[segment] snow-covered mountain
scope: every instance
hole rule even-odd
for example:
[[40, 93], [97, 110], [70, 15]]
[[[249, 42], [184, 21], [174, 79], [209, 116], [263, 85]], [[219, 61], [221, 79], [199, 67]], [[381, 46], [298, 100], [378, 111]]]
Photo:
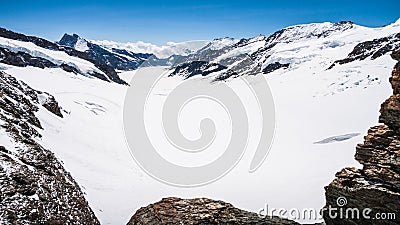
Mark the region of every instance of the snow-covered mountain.
[[[288, 27], [278, 31], [268, 37], [262, 35], [252, 38], [247, 39], [235, 40], [228, 38], [216, 39], [203, 48], [196, 52], [185, 57], [180, 57], [175, 63], [176, 70], [172, 72], [172, 75], [181, 75], [186, 77], [190, 77], [196, 74], [205, 75], [198, 72], [198, 68], [192, 64], [201, 65], [195, 61], [209, 62], [210, 67], [214, 64], [219, 64], [226, 67], [224, 70], [219, 70], [209, 76], [214, 76], [215, 80], [223, 80], [232, 77], [244, 75], [253, 75], [261, 73], [267, 74], [275, 71], [281, 69], [279, 73], [285, 73], [303, 67], [313, 66], [312, 72], [323, 71], [331, 68], [336, 64], [341, 64], [348, 63], [355, 60], [363, 60], [367, 58], [376, 59], [400, 47], [400, 35], [399, 31], [400, 21], [385, 27], [379, 28], [368, 28], [356, 25], [351, 22], [346, 21], [337, 23], [321, 23], [300, 25]], [[206, 65], [201, 64], [205, 69]]]
[[17, 33], [0, 27], [0, 49], [1, 57], [0, 62], [11, 65], [24, 67], [27, 66], [32, 66], [42, 68], [61, 68], [66, 71], [86, 76], [95, 77], [107, 81], [111, 81], [119, 83], [125, 83], [118, 76], [114, 69], [108, 65], [96, 60], [86, 53], [84, 52], [78, 51], [73, 48], [62, 46], [39, 37], [29, 36]]
[[[252, 38], [239, 40], [228, 38], [217, 39], [203, 46], [197, 45], [200, 49], [185, 56], [170, 56], [170, 54], [189, 52], [175, 50], [164, 54], [170, 58], [165, 59], [172, 67], [148, 67], [137, 70], [115, 72], [115, 68], [105, 61], [105, 56], [94, 57], [97, 52], [106, 51], [114, 57], [123, 57], [125, 63], [131, 63], [129, 53], [146, 53], [129, 47], [89, 41], [77, 36], [60, 44], [2, 29], [0, 35], [0, 78], [1, 91], [0, 132], [0, 155], [0, 179], [27, 191], [34, 182], [16, 184], [10, 174], [21, 166], [31, 169], [29, 161], [25, 162], [21, 145], [29, 145], [15, 135], [34, 134], [25, 141], [39, 145], [42, 153], [52, 152], [58, 161], [51, 160], [53, 166], [61, 165], [66, 169], [54, 170], [61, 180], [70, 178], [65, 171], [69, 171], [78, 185], [67, 186], [61, 185], [59, 190], [73, 190], [78, 201], [83, 195], [102, 224], [125, 224], [136, 210], [166, 196], [176, 196], [184, 198], [205, 197], [224, 200], [254, 213], [267, 204], [275, 208], [322, 208], [325, 203], [323, 187], [329, 183], [340, 168], [359, 165], [353, 158], [355, 145], [360, 142], [368, 127], [377, 122], [379, 104], [391, 94], [388, 78], [395, 62], [389, 56], [390, 50], [399, 49], [400, 20], [390, 25], [379, 28], [367, 28], [348, 22], [307, 24], [285, 28], [267, 37], [262, 35]], [[268, 81], [275, 101], [276, 121], [275, 139], [266, 162], [254, 173], [248, 173], [249, 163], [254, 155], [251, 149], [258, 137], [248, 139], [250, 150], [230, 173], [216, 182], [205, 186], [193, 188], [177, 188], [160, 183], [142, 171], [132, 158], [123, 133], [123, 107], [125, 94], [129, 86], [120, 84], [128, 83], [138, 72], [153, 76], [166, 73], [149, 97], [157, 103], [164, 101], [172, 90], [186, 79], [192, 79], [204, 85], [220, 85], [227, 83], [240, 88], [242, 84], [233, 77], [251, 75], [264, 76]], [[17, 196], [25, 201], [43, 203], [39, 189], [32, 189], [28, 196]], [[189, 114], [188, 133], [194, 137], [198, 134]], [[40, 168], [35, 179], [44, 185], [40, 177], [50, 176], [45, 169]], [[77, 211], [64, 199], [58, 202], [72, 211]], [[160, 124], [156, 113], [148, 113], [155, 125]], [[17, 200], [3, 207], [10, 208], [22, 203]], [[213, 115], [220, 115], [211, 107], [204, 107]], [[23, 148], [29, 152], [37, 154], [33, 148]], [[10, 124], [14, 124], [16, 129], [5, 129]], [[256, 133], [258, 124], [249, 128]], [[148, 51], [153, 53], [161, 58], [161, 53]], [[162, 138], [155, 136], [155, 142]], [[98, 51], [94, 46], [98, 46], [102, 49]], [[86, 207], [84, 212], [91, 213]]]
[[108, 49], [96, 44], [86, 40], [76, 34], [71, 35], [65, 34], [58, 43], [59, 44], [65, 46], [71, 47], [79, 51], [87, 53], [94, 60], [104, 64], [108, 65], [117, 70], [132, 70], [136, 69], [145, 61], [150, 58], [155, 58], [154, 54], [148, 53], [137, 53], [124, 49], [116, 48], [112, 48]]

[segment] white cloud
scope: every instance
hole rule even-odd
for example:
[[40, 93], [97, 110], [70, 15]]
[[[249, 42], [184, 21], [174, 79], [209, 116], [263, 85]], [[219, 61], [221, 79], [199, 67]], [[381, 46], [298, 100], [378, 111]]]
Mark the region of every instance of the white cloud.
[[106, 40], [90, 40], [94, 43], [105, 47], [109, 49], [113, 48], [124, 49], [136, 53], [151, 53], [155, 54], [158, 58], [166, 58], [170, 56], [175, 54], [182, 55], [186, 55], [198, 50], [210, 42], [208, 41], [201, 41], [203, 40], [195, 41], [190, 41], [177, 43], [175, 42], [169, 42], [165, 45], [161, 46], [150, 43], [139, 41], [134, 43], [130, 42], [126, 43], [122, 43]]

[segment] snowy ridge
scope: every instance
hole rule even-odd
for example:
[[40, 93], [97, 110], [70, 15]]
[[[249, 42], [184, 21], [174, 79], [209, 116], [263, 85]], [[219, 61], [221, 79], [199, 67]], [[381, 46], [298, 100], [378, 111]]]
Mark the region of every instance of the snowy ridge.
[[[322, 72], [328, 68], [334, 61], [344, 58], [359, 44], [373, 39], [380, 38], [375, 45], [380, 46], [381, 50], [376, 47], [380, 54], [372, 59], [382, 56], [395, 49], [400, 48], [400, 42], [392, 38], [400, 32], [397, 22], [382, 28], [369, 28], [356, 25], [351, 22], [346, 21], [344, 22], [334, 23], [326, 22], [291, 26], [278, 31], [268, 37], [261, 35], [252, 38], [235, 41], [229, 38], [217, 39], [195, 53], [177, 60], [172, 68], [172, 72], [176, 66], [195, 61], [203, 61], [213, 63], [217, 63], [227, 67], [227, 70], [222, 71], [218, 74], [213, 74], [215, 79], [219, 80], [244, 75], [252, 75], [260, 73], [271, 73], [278, 69], [282, 73], [304, 67], [308, 66], [313, 73]], [[365, 59], [368, 57], [360, 57], [360, 59]], [[232, 72], [237, 75], [232, 77]]]
[[94, 64], [88, 61], [75, 57], [71, 56], [64, 52], [60, 51], [55, 51], [43, 48], [36, 45], [34, 43], [15, 40], [0, 37], [0, 47], [6, 48], [13, 52], [24, 52], [34, 57], [38, 57], [46, 59], [52, 62], [57, 65], [62, 65], [60, 64], [65, 63], [78, 69], [83, 74], [90, 76], [90, 72], [96, 72], [105, 75], [102, 71], [97, 68]]
[[269, 42], [286, 42], [286, 43], [290, 42], [313, 39], [322, 37], [326, 37], [336, 33], [340, 33], [345, 31], [351, 29], [355, 28], [354, 23], [347, 21], [343, 21], [338, 23], [329, 23], [331, 22], [317, 23], [305, 24], [292, 26], [285, 28], [275, 33], [269, 37]]
[[214, 50], [218, 50], [228, 46], [231, 46], [237, 43], [239, 40], [227, 37], [219, 39], [216, 39], [212, 41], [206, 46], [200, 50], [198, 51], [202, 51], [209, 48], [209, 49]]

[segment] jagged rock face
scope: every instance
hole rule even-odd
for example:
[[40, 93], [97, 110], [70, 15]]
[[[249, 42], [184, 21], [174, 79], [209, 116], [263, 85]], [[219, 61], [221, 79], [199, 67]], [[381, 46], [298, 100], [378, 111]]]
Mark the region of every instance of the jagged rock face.
[[237, 208], [228, 203], [221, 201], [217, 201], [204, 198], [189, 199], [171, 198], [165, 198], [160, 201], [138, 210], [128, 223], [128, 225], [173, 225], [177, 224], [194, 225], [210, 225], [223, 224], [227, 225], [252, 224], [298, 224], [298, 223], [276, 217], [266, 217], [265, 219], [261, 218], [255, 213], [248, 212]]
[[396, 94], [398, 95], [393, 95], [382, 104], [380, 112], [381, 112], [380, 119], [379, 117], [379, 122], [385, 123], [386, 124], [390, 127], [396, 130], [400, 127], [400, 94]]
[[[124, 84], [128, 84], [121, 79], [120, 79], [115, 70], [110, 66], [100, 61], [93, 59], [88, 53], [75, 50], [76, 49], [66, 46], [61, 46], [55, 43], [49, 41], [42, 38], [32, 36], [28, 36], [21, 34], [2, 28], [0, 28], [0, 37], [26, 42], [30, 42], [40, 47], [51, 50], [56, 51], [62, 51], [66, 53], [70, 56], [76, 57], [91, 62], [97, 68], [105, 74], [105, 75], [99, 73], [95, 71], [88, 74], [82, 73], [83, 75], [88, 75], [93, 76], [106, 81], [110, 80], [117, 83]], [[8, 64], [18, 66], [26, 66], [27, 63], [23, 63], [19, 61], [15, 57], [19, 55], [26, 59], [30, 61], [34, 61], [31, 66], [43, 67], [53, 67], [57, 66], [69, 72], [80, 73], [79, 69], [67, 64], [62, 63], [58, 65], [48, 63], [48, 60], [38, 57], [31, 56], [27, 53], [15, 52], [10, 51], [6, 52], [3, 49], [0, 54], [2, 58], [2, 62]]]
[[[336, 174], [336, 179], [326, 187], [326, 204], [325, 208], [333, 207], [337, 207], [337, 199], [340, 197], [346, 197], [347, 201], [346, 205], [342, 206], [343, 210], [355, 208], [361, 211], [369, 207], [372, 211], [369, 214], [372, 218], [365, 218], [363, 215], [358, 218], [340, 217], [334, 218], [327, 213], [324, 213], [325, 223], [330, 224], [400, 224], [400, 128], [400, 94], [398, 93], [400, 86], [398, 81], [400, 76], [399, 69], [400, 63], [397, 63], [393, 71], [390, 81], [393, 88], [393, 95], [383, 103], [380, 111], [381, 113], [379, 121], [385, 124], [370, 128], [363, 144], [357, 145], [355, 158], [363, 165], [363, 169], [347, 168]], [[391, 219], [371, 219], [377, 217], [377, 212], [380, 216], [383, 214]], [[399, 60], [399, 51], [392, 54], [393, 59]]]
[[35, 139], [41, 136], [38, 130], [42, 129], [40, 122], [35, 115], [41, 105], [57, 116], [62, 117], [61, 110], [55, 98], [47, 93], [34, 90], [24, 83], [7, 74], [0, 72], [0, 85], [1, 89], [0, 110], [1, 132], [12, 139], [15, 147], [4, 147], [0, 142], [0, 224], [82, 224], [97, 225], [99, 223], [84, 197], [78, 185], [57, 159], [54, 154], [37, 143]]
[[356, 154], [355, 158], [364, 166], [363, 172], [368, 176], [370, 180], [383, 183], [393, 188], [400, 187], [400, 138], [399, 133], [395, 131], [386, 125], [381, 125], [370, 128], [368, 134], [365, 138], [365, 142], [363, 144], [359, 144], [356, 148]]
[[[63, 114], [62, 116], [60, 105], [59, 107], [58, 103], [53, 96], [48, 96], [50, 97], [46, 98], [42, 104], [42, 106], [46, 108], [47, 110], [60, 117], [63, 118]], [[39, 93], [41, 93], [40, 91]]]
[[332, 68], [338, 64], [344, 64], [352, 62], [356, 60], [363, 60], [367, 58], [367, 57], [371, 57], [372, 60], [380, 57], [384, 55], [389, 52], [400, 49], [400, 33], [395, 34], [390, 36], [372, 40], [373, 41], [368, 41], [357, 44], [352, 51], [348, 55], [346, 58], [339, 60], [335, 61], [328, 69]]
[[[330, 185], [325, 188], [326, 192], [326, 211], [323, 212], [324, 219], [326, 224], [340, 225], [357, 224], [363, 225], [376, 224], [390, 224], [392, 225], [399, 224], [399, 208], [400, 196], [398, 190], [392, 189], [383, 183], [377, 182], [373, 182], [364, 174], [363, 170], [352, 168], [346, 168], [336, 174], [336, 178]], [[395, 213], [395, 219], [389, 219], [385, 220], [373, 219], [376, 213]], [[348, 216], [346, 219], [346, 210], [355, 208], [359, 210], [358, 218], [355, 213], [354, 215], [348, 210]], [[346, 198], [347, 202], [344, 206], [339, 206], [337, 200], [342, 198]], [[368, 209], [369, 208], [373, 210], [369, 213], [365, 212], [364, 213], [371, 218], [365, 218], [362, 216], [363, 210]], [[337, 210], [333, 211], [330, 217], [327, 206], [331, 206], [333, 208], [337, 208]], [[342, 210], [342, 215], [340, 215], [340, 210]], [[335, 218], [335, 213], [337, 213]]]
[[[390, 79], [390, 82], [392, 86], [393, 90], [393, 95], [382, 104], [380, 111], [381, 115], [380, 116], [379, 121], [386, 124], [393, 129], [396, 130], [400, 128], [400, 62], [398, 62], [395, 66]], [[399, 52], [396, 52], [392, 54], [392, 55], [394, 59], [400, 60], [399, 57]]]
[[[67, 46], [70, 47], [75, 48], [75, 44], [76, 46], [80, 37], [76, 34], [70, 35], [65, 33], [58, 43], [61, 45]], [[86, 48], [81, 48], [76, 50], [79, 50], [84, 51], [88, 49], [87, 45]], [[86, 44], [88, 43], [83, 43]]]
[[98, 45], [84, 39], [80, 37], [76, 34], [70, 35], [65, 33], [62, 39], [58, 43], [62, 45], [74, 48], [79, 51], [82, 51], [86, 53], [94, 60], [99, 62], [110, 66], [115, 69], [122, 70], [132, 70], [136, 69], [146, 60], [151, 57], [155, 57], [153, 54], [135, 53], [130, 52], [126, 50], [117, 49], [113, 48], [111, 52], [104, 48]]

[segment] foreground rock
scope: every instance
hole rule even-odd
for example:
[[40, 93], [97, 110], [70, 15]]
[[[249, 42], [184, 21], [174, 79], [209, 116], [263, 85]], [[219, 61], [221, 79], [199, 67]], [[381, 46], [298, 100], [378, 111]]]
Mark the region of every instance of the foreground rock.
[[8, 74], [0, 71], [0, 135], [4, 136], [1, 140], [9, 140], [13, 143], [0, 143], [0, 224], [23, 224], [29, 225], [38, 224], [61, 225], [67, 224], [82, 225], [98, 225], [99, 222], [90, 208], [79, 186], [64, 168], [51, 151], [44, 148], [36, 141], [40, 136], [39, 132], [42, 126], [39, 120], [35, 115], [41, 106], [58, 118], [62, 119], [61, 109], [54, 97], [47, 93], [35, 90]]
[[[363, 165], [363, 169], [347, 168], [336, 174], [336, 179], [326, 187], [326, 204], [325, 209], [333, 208], [337, 208], [337, 214], [325, 212], [324, 219], [327, 224], [358, 224], [362, 225], [375, 224], [400, 224], [400, 92], [400, 61], [395, 66], [390, 80], [393, 90], [393, 95], [383, 103], [380, 111], [381, 113], [379, 121], [385, 124], [370, 128], [363, 144], [359, 144], [356, 148], [356, 153], [355, 158]], [[392, 58], [399, 61], [400, 51], [392, 53]], [[344, 212], [340, 214], [340, 209]]]
[[299, 223], [276, 217], [267, 217], [264, 219], [260, 218], [256, 213], [249, 212], [236, 208], [230, 204], [222, 201], [217, 201], [204, 198], [189, 199], [171, 198], [164, 198], [161, 201], [142, 208], [138, 210], [128, 223], [128, 225], [162, 225], [167, 224], [172, 225], [176, 224], [195, 225], [228, 224], [232, 225], [247, 224], [281, 224], [286, 225]]

